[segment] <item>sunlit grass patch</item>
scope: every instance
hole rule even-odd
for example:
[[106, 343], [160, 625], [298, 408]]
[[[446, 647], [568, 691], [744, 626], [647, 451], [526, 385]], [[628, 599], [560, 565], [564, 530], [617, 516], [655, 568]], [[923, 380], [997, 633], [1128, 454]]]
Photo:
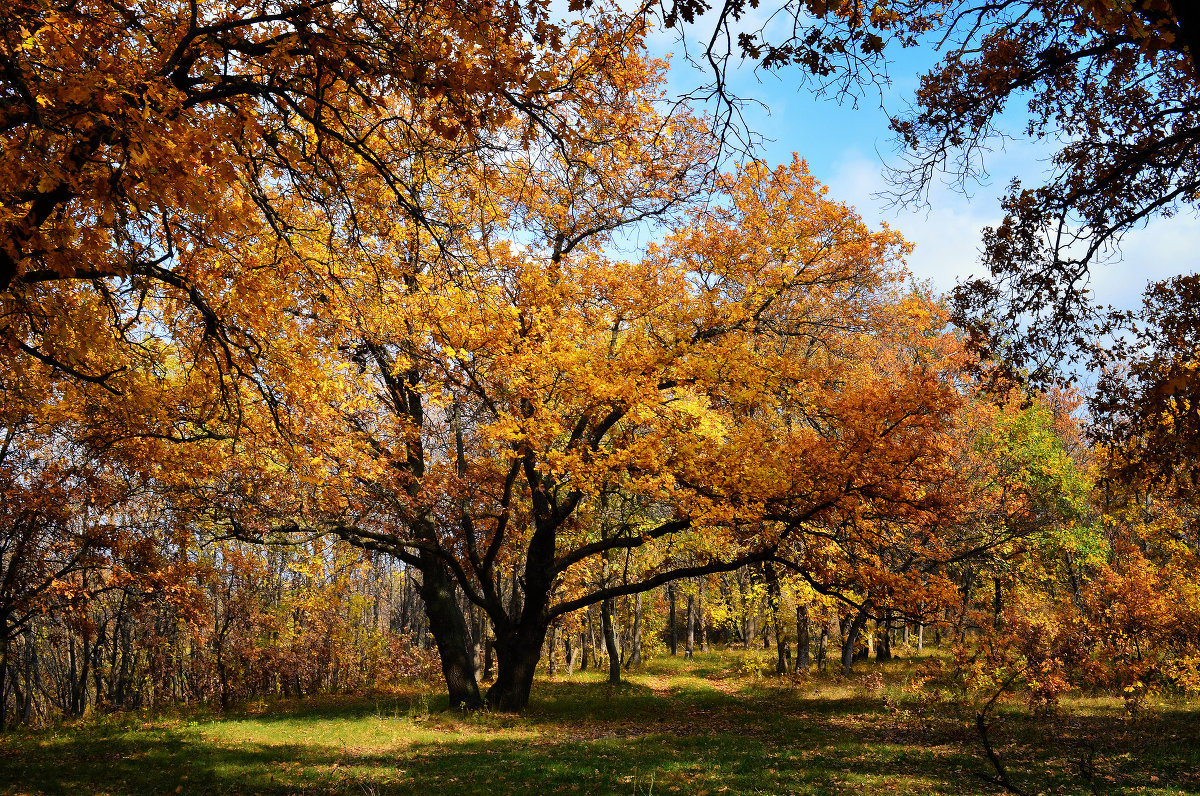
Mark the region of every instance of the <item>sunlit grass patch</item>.
[[[744, 673], [740, 650], [653, 661], [613, 688], [596, 670], [538, 681], [530, 708], [522, 715], [449, 711], [433, 688], [415, 688], [395, 694], [250, 703], [222, 717], [204, 710], [153, 717], [125, 713], [42, 730], [22, 730], [0, 738], [0, 794], [279, 794], [553, 794], [869, 794], [989, 794], [999, 792], [977, 775], [992, 773], [980, 752], [969, 702], [933, 701], [934, 710], [922, 709], [923, 692], [906, 688], [917, 668], [911, 659], [883, 665], [861, 664], [850, 679], [829, 672], [782, 678]], [[1019, 699], [1006, 704], [995, 722], [993, 737], [1015, 781], [1032, 792], [1200, 794], [1200, 709], [1162, 699], [1136, 720], [1125, 717], [1118, 698], [1085, 696], [1069, 698], [1055, 715], [1032, 715]], [[1081, 763], [1089, 765], [1090, 780], [1081, 776]]]

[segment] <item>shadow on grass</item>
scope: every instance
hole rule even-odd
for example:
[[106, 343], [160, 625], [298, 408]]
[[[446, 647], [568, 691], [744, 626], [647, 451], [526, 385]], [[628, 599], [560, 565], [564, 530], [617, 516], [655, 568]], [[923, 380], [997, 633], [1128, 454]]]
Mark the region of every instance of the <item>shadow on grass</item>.
[[[990, 773], [978, 752], [978, 740], [960, 715], [917, 715], [869, 693], [822, 699], [760, 680], [714, 688], [693, 672], [690, 680], [663, 685], [661, 674], [612, 688], [596, 680], [541, 682], [533, 704], [523, 717], [443, 713], [423, 694], [252, 706], [237, 715], [200, 722], [124, 719], [0, 736], [0, 793], [134, 796], [153, 793], [316, 795], [567, 793], [590, 794], [825, 794], [855, 792], [990, 794], [998, 791], [976, 775]], [[1129, 722], [1115, 715], [1033, 717], [1016, 709], [1000, 717], [994, 733], [1014, 779], [1034, 792], [1200, 794], [1200, 745], [1195, 712], [1180, 709]], [[1090, 753], [1090, 781], [1081, 777], [1082, 753]]]

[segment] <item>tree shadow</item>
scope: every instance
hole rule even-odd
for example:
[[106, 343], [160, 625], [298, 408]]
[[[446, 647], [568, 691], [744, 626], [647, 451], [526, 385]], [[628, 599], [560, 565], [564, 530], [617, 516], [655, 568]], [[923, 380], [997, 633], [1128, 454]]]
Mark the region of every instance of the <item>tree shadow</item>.
[[[105, 722], [17, 733], [0, 740], [0, 793], [134, 796], [153, 793], [316, 795], [560, 793], [595, 794], [904, 792], [908, 793], [991, 794], [997, 790], [977, 775], [990, 773], [972, 729], [958, 715], [920, 716], [887, 707], [881, 697], [863, 694], [823, 700], [793, 689], [760, 685], [740, 692], [695, 686], [668, 694], [635, 678], [629, 685], [610, 689], [603, 682], [545, 682], [523, 716], [423, 714], [420, 694], [393, 697], [390, 706], [377, 697], [269, 705], [241, 712], [232, 722]], [[1014, 779], [1031, 791], [1200, 793], [1200, 732], [1194, 711], [1169, 709], [1132, 722], [1116, 714], [1036, 716], [1014, 708], [999, 715], [993, 737]], [[368, 732], [333, 744], [330, 729], [363, 725], [390, 730], [389, 740], [372, 741]], [[279, 740], [243, 740], [233, 728], [244, 723], [262, 725]]]

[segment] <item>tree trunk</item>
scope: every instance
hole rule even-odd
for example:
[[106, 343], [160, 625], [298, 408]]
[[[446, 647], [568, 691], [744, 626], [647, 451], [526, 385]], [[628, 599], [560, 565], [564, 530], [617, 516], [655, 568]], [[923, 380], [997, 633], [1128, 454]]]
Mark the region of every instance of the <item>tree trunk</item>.
[[557, 676], [558, 664], [558, 650], [560, 639], [560, 628], [556, 622], [553, 628], [551, 635], [549, 649], [547, 667], [549, 676], [552, 678]]
[[870, 607], [869, 602], [864, 604], [852, 621], [845, 635], [842, 652], [842, 674], [846, 677], [851, 676], [855, 648], [861, 632], [867, 621]]
[[893, 658], [891, 646], [891, 609], [884, 611], [882, 623], [878, 627], [879, 637], [876, 643], [876, 661], [889, 661]]
[[808, 610], [807, 604], [798, 603], [796, 608], [797, 630], [797, 649], [795, 667], [796, 673], [803, 673], [808, 671], [810, 664], [810, 632]]
[[678, 632], [676, 620], [676, 591], [673, 583], [669, 583], [667, 588], [668, 590], [669, 614], [668, 620], [670, 635], [670, 641], [671, 655], [676, 656], [678, 652]]
[[495, 645], [497, 661], [497, 678], [487, 693], [487, 702], [494, 709], [506, 712], [520, 712], [528, 706], [534, 676], [548, 628], [544, 623], [527, 622], [503, 631], [498, 629]]
[[[570, 677], [578, 667], [582, 646], [578, 641], [575, 634], [568, 632], [563, 636], [565, 650], [566, 662], [567, 676]], [[572, 638], [576, 639], [575, 643], [572, 643]]]
[[1003, 604], [1002, 585], [999, 577], [994, 577], [994, 584], [993, 606], [994, 614], [994, 628], [999, 629], [1002, 622], [1002, 610]]
[[609, 673], [608, 682], [614, 685], [621, 683], [621, 659], [617, 644], [612, 615], [613, 609], [613, 599], [606, 599], [601, 602], [601, 616], [602, 632], [609, 662]]
[[642, 663], [642, 593], [638, 592], [635, 596], [634, 614], [632, 626], [631, 639], [631, 653], [626, 667], [640, 666]]
[[[473, 710], [482, 707], [483, 703], [475, 676], [475, 667], [469, 649], [469, 634], [465, 618], [456, 598], [455, 585], [432, 555], [422, 553], [421, 569], [422, 579], [420, 594], [425, 606], [430, 631], [437, 645], [451, 709], [462, 708]], [[535, 650], [535, 656], [540, 653], [540, 643]]]
[[776, 666], [776, 674], [785, 675], [790, 670], [790, 648], [782, 616], [782, 592], [777, 573], [773, 565], [769, 563], [764, 563], [763, 568], [767, 583], [771, 617], [773, 629], [775, 636], [777, 657]]
[[697, 607], [697, 616], [700, 630], [701, 642], [701, 653], [707, 653], [710, 651], [705, 610], [705, 581], [702, 577], [698, 582]]
[[695, 595], [689, 594], [687, 598], [686, 638], [685, 649], [685, 657], [689, 659], [693, 658], [695, 647]]
[[7, 731], [7, 700], [10, 641], [7, 617], [0, 617], [0, 732]]

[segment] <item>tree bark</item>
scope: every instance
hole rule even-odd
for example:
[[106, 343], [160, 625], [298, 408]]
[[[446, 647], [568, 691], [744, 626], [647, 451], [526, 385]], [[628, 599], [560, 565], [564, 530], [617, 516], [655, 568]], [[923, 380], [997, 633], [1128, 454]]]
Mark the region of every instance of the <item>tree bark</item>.
[[800, 673], [808, 672], [810, 664], [810, 634], [808, 605], [798, 602], [796, 609], [797, 627], [797, 651], [795, 665], [795, 672]]
[[640, 666], [642, 663], [642, 593], [638, 592], [635, 596], [634, 612], [631, 635], [631, 651], [627, 667]]
[[764, 563], [763, 568], [767, 583], [773, 631], [775, 635], [777, 657], [776, 664], [776, 673], [780, 675], [786, 674], [790, 668], [790, 646], [784, 626], [782, 614], [782, 592], [777, 573], [773, 565], [769, 563]]
[[687, 606], [685, 657], [689, 659], [693, 658], [695, 647], [695, 596], [690, 593], [687, 597]]
[[534, 676], [548, 628], [544, 622], [525, 622], [498, 632], [495, 644], [497, 663], [497, 678], [487, 693], [487, 702], [494, 709], [507, 712], [519, 712], [528, 706]]
[[876, 661], [889, 661], [893, 658], [891, 646], [891, 609], [884, 611], [882, 621], [877, 628], [879, 637], [876, 642]]
[[574, 644], [571, 639], [575, 638], [575, 634], [568, 632], [563, 636], [565, 650], [566, 662], [567, 676], [570, 677], [578, 667], [582, 645], [578, 643], [577, 639]]
[[560, 640], [560, 627], [556, 623], [551, 633], [548, 656], [547, 665], [549, 676], [553, 678], [557, 675], [558, 665], [558, 648]]
[[856, 644], [867, 621], [870, 607], [870, 603], [864, 603], [851, 622], [845, 636], [842, 651], [842, 674], [846, 677], [851, 676]]
[[603, 637], [609, 662], [609, 670], [608, 683], [614, 685], [621, 683], [621, 658], [616, 639], [612, 616], [613, 608], [613, 599], [606, 599], [601, 602], [601, 620]]
[[676, 592], [674, 583], [669, 583], [667, 587], [668, 592], [669, 612], [668, 622], [669, 626], [671, 655], [676, 656], [678, 652], [678, 632], [676, 620]]
[[[472, 710], [482, 707], [483, 703], [475, 676], [475, 666], [469, 651], [469, 634], [465, 618], [456, 598], [454, 583], [444, 571], [440, 563], [430, 554], [421, 552], [421, 567], [422, 579], [420, 595], [424, 603], [430, 631], [434, 637], [439, 654], [451, 710], [460, 707]], [[540, 643], [534, 653], [540, 653]]]

